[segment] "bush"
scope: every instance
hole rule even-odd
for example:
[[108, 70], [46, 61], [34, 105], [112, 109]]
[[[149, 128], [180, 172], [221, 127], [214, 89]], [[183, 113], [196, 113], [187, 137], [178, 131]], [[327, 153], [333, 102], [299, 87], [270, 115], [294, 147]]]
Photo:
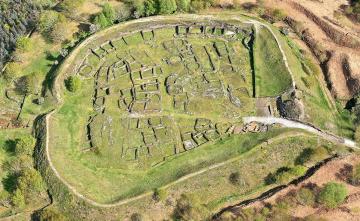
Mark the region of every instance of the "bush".
[[146, 16], [150, 16], [156, 14], [157, 10], [156, 6], [156, 2], [153, 0], [146, 0], [144, 3], [144, 15]]
[[53, 208], [46, 208], [35, 214], [36, 220], [41, 221], [63, 221], [67, 220], [64, 215], [63, 215], [58, 211]]
[[115, 21], [116, 15], [115, 17], [115, 12], [113, 8], [109, 3], [105, 3], [103, 6], [103, 10], [102, 12], [106, 18], [107, 18], [109, 22], [113, 23]]
[[22, 191], [18, 189], [13, 193], [13, 194], [11, 198], [12, 204], [14, 206], [18, 208], [24, 208], [25, 206], [25, 198]]
[[12, 81], [17, 78], [21, 75], [21, 71], [19, 63], [15, 62], [9, 62], [4, 72], [3, 71], [3, 76], [6, 81]]
[[64, 11], [69, 14], [71, 13], [75, 13], [77, 8], [81, 6], [84, 2], [84, 0], [63, 0], [58, 6], [59, 9], [63, 11]]
[[183, 12], [188, 12], [190, 8], [190, 0], [177, 0], [176, 2], [178, 11]]
[[360, 164], [358, 164], [354, 166], [352, 171], [351, 178], [351, 183], [354, 185], [360, 185]]
[[239, 173], [240, 172], [234, 172], [230, 174], [229, 179], [230, 183], [237, 186], [241, 186], [245, 185], [245, 182], [241, 177]]
[[325, 207], [330, 208], [335, 208], [337, 207], [344, 202], [348, 194], [347, 191], [346, 187], [342, 184], [338, 183], [330, 182], [326, 184], [325, 185], [319, 195], [318, 202], [324, 205]]
[[32, 156], [33, 154], [34, 149], [36, 140], [30, 135], [24, 135], [15, 140], [16, 145], [15, 146], [15, 153], [18, 155], [28, 155]]
[[67, 20], [63, 15], [59, 13], [52, 10], [50, 11], [45, 11], [41, 14], [39, 24], [39, 29], [42, 35], [48, 40], [52, 42], [61, 42], [67, 39], [65, 38], [70, 35], [70, 31], [68, 27]]
[[55, 43], [61, 43], [68, 39], [66, 38], [71, 35], [70, 29], [68, 27], [68, 23], [64, 21], [62, 22], [60, 22], [54, 25], [52, 29], [47, 35], [48, 39]]
[[277, 173], [270, 173], [265, 179], [265, 183], [267, 184], [271, 184], [275, 183], [284, 184], [291, 181], [294, 177], [298, 177], [303, 175], [306, 173], [307, 169], [307, 168], [303, 166], [298, 165], [294, 167], [284, 167], [280, 168], [275, 172]]
[[65, 85], [68, 91], [73, 92], [75, 92], [79, 90], [81, 85], [81, 81], [80, 81], [79, 77], [75, 76], [71, 76], [65, 80]]
[[33, 47], [33, 45], [30, 39], [25, 36], [22, 36], [18, 38], [16, 42], [16, 49], [22, 51], [22, 52], [26, 52], [30, 51]]
[[321, 146], [314, 148], [308, 148], [304, 149], [300, 155], [296, 158], [295, 163], [299, 165], [303, 165], [307, 163], [315, 161], [316, 162], [322, 160], [327, 157], [328, 153], [327, 149], [325, 147]]
[[16, 90], [18, 93], [23, 95], [36, 94], [39, 92], [41, 84], [40, 79], [40, 74], [35, 72], [32, 73], [26, 76], [21, 77], [16, 83]]
[[315, 202], [315, 195], [312, 190], [308, 189], [310, 188], [303, 187], [297, 192], [296, 197], [297, 201], [302, 205], [307, 206], [314, 206]]
[[143, 221], [144, 219], [142, 215], [143, 214], [135, 213], [133, 214], [132, 214], [130, 219], [132, 220], [130, 221]]
[[180, 198], [177, 201], [177, 202], [176, 206], [174, 210], [173, 217], [176, 220], [192, 221], [193, 220], [203, 220], [206, 216], [208, 211], [201, 205], [198, 199], [191, 195], [188, 195], [182, 194]]
[[154, 201], [155, 200], [157, 202], [159, 202], [165, 200], [167, 196], [167, 194], [166, 190], [162, 189], [155, 189], [152, 197]]
[[174, 13], [177, 9], [177, 6], [175, 0], [158, 0], [158, 13], [161, 14], [170, 14]]

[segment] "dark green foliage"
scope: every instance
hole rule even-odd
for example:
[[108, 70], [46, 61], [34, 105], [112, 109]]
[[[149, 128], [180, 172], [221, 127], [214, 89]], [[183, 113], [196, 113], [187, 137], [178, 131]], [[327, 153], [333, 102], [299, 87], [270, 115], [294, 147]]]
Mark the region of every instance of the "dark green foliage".
[[41, 221], [63, 221], [67, 220], [65, 216], [63, 215], [57, 210], [51, 207], [49, 208], [47, 208], [36, 213], [35, 216], [36, 220]]
[[110, 4], [106, 3], [107, 4], [104, 4], [102, 12], [95, 16], [93, 22], [101, 28], [105, 28], [113, 24], [116, 19], [116, 17], [115, 12], [113, 8]]
[[18, 155], [32, 155], [35, 145], [36, 140], [30, 135], [23, 135], [15, 140], [16, 144], [15, 149], [15, 153]]
[[319, 195], [318, 201], [323, 205], [328, 208], [335, 208], [337, 207], [344, 202], [348, 194], [346, 187], [342, 184], [333, 182], [328, 182], [330, 183], [325, 184]]
[[328, 153], [327, 149], [321, 146], [320, 147], [312, 148], [308, 148], [304, 149], [302, 153], [299, 155], [295, 161], [296, 164], [301, 165], [305, 164], [311, 161], [319, 161], [325, 159], [328, 154]]
[[291, 179], [296, 178], [305, 174], [306, 172], [306, 167], [301, 166], [297, 165], [299, 166], [289, 167], [284, 167], [280, 168], [274, 173], [270, 173], [265, 179], [265, 183], [268, 184], [278, 183], [281, 184], [285, 184], [291, 181]]
[[32, 73], [26, 76], [21, 77], [16, 83], [16, 88], [17, 92], [23, 95], [36, 94], [39, 92], [40, 88], [40, 74], [35, 72]]
[[32, 0], [5, 0], [7, 1], [1, 0], [0, 3], [0, 70], [2, 70], [4, 64], [10, 57], [10, 55], [15, 48], [16, 44], [18, 38], [25, 35], [33, 28], [34, 28], [39, 16], [40, 8], [37, 7]]
[[174, 0], [157, 0], [158, 2], [158, 14], [170, 14], [174, 13], [177, 9], [176, 1]]
[[148, 0], [144, 1], [144, 15], [146, 16], [150, 16], [156, 14], [157, 10], [157, 5], [155, 1], [156, 0]]
[[68, 91], [73, 92], [75, 92], [80, 89], [81, 83], [80, 79], [78, 78], [80, 77], [75, 76], [71, 76], [65, 80], [65, 85], [68, 90]]

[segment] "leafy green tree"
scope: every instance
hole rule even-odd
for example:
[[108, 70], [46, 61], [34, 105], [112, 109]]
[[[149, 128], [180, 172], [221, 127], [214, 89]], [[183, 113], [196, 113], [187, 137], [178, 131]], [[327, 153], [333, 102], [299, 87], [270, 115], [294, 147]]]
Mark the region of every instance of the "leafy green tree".
[[65, 216], [63, 215], [57, 210], [53, 208], [47, 208], [43, 210], [42, 210], [36, 214], [36, 217], [38, 221], [65, 221], [67, 220]]
[[25, 198], [23, 192], [19, 189], [18, 189], [12, 194], [11, 201], [12, 201], [12, 205], [18, 208], [24, 208], [26, 204], [25, 203]]
[[318, 201], [326, 207], [329, 208], [335, 208], [337, 207], [344, 202], [348, 194], [346, 187], [342, 184], [333, 182], [328, 182], [330, 183], [325, 184], [319, 195]]
[[15, 153], [18, 155], [32, 155], [34, 150], [36, 140], [30, 135], [23, 135], [15, 140], [16, 144], [15, 149]]
[[67, 14], [74, 13], [76, 12], [76, 8], [77, 9], [83, 5], [84, 1], [85, 0], [62, 0], [60, 4], [58, 6], [59, 9], [67, 13]]
[[23, 170], [17, 180], [17, 190], [20, 190], [23, 194], [25, 198], [26, 203], [34, 197], [39, 195], [44, 189], [44, 184], [41, 176], [39, 172], [33, 168], [29, 168]]
[[79, 90], [81, 86], [81, 82], [79, 77], [75, 76], [71, 76], [65, 80], [65, 84], [67, 89], [71, 92], [75, 92]]
[[116, 18], [114, 9], [109, 3], [105, 3], [103, 6], [103, 10], [102, 12], [106, 18], [107, 18], [108, 22], [112, 24], [114, 22], [115, 18]]
[[132, 2], [133, 11], [133, 15], [136, 19], [137, 18], [141, 17], [145, 15], [145, 9], [144, 2], [141, 0], [135, 0], [133, 1]]
[[156, 6], [156, 2], [153, 0], [146, 0], [144, 3], [144, 12], [145, 16], [150, 16], [156, 14], [157, 11]]
[[4, 72], [3, 71], [3, 76], [6, 81], [10, 82], [17, 78], [21, 75], [21, 71], [20, 64], [16, 62], [9, 62]]
[[33, 47], [33, 45], [30, 39], [25, 36], [22, 36], [18, 38], [16, 42], [16, 49], [22, 51], [22, 52], [26, 52], [30, 51]]
[[176, 1], [174, 0], [158, 0], [158, 10], [159, 14], [170, 14], [174, 13], [177, 9]]
[[190, 0], [177, 0], [176, 2], [178, 10], [178, 11], [183, 12], [188, 12], [190, 8]]
[[64, 21], [63, 21], [55, 24], [52, 29], [48, 34], [48, 39], [55, 43], [61, 43], [65, 41], [71, 34], [70, 30], [68, 27], [68, 22]]
[[22, 77], [16, 82], [16, 89], [18, 93], [25, 95], [33, 94], [37, 94], [39, 92], [41, 84], [40, 79], [40, 74], [36, 72], [34, 72], [30, 74]]
[[103, 13], [99, 13], [101, 14], [96, 15], [94, 19], [94, 24], [95, 24], [102, 28], [105, 28], [111, 25], [112, 23], [107, 19]]

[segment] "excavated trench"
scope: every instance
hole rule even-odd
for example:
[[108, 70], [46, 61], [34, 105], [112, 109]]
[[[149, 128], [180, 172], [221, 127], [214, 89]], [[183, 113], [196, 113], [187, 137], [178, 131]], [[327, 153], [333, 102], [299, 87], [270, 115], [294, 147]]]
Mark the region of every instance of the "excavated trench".
[[286, 188], [292, 185], [297, 185], [308, 179], [312, 176], [321, 168], [326, 165], [333, 160], [339, 157], [336, 154], [324, 160], [309, 168], [305, 174], [306, 175], [304, 175], [293, 180], [286, 185], [280, 185], [273, 188], [263, 193], [257, 197], [243, 201], [234, 205], [229, 206], [222, 209], [212, 217], [212, 220], [219, 220], [219, 219], [223, 213], [228, 211], [233, 212], [250, 205], [256, 202], [265, 200], [273, 196], [277, 193]]

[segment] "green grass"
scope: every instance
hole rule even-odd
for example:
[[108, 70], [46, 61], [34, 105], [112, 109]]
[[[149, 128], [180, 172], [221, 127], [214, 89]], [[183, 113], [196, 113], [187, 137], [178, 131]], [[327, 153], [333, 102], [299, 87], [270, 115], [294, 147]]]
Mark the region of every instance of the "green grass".
[[291, 87], [292, 81], [290, 74], [287, 69], [283, 60], [283, 57], [275, 38], [269, 30], [263, 26], [259, 26], [256, 31], [256, 34], [253, 51], [255, 72], [255, 78], [256, 96], [259, 97], [277, 96]]

